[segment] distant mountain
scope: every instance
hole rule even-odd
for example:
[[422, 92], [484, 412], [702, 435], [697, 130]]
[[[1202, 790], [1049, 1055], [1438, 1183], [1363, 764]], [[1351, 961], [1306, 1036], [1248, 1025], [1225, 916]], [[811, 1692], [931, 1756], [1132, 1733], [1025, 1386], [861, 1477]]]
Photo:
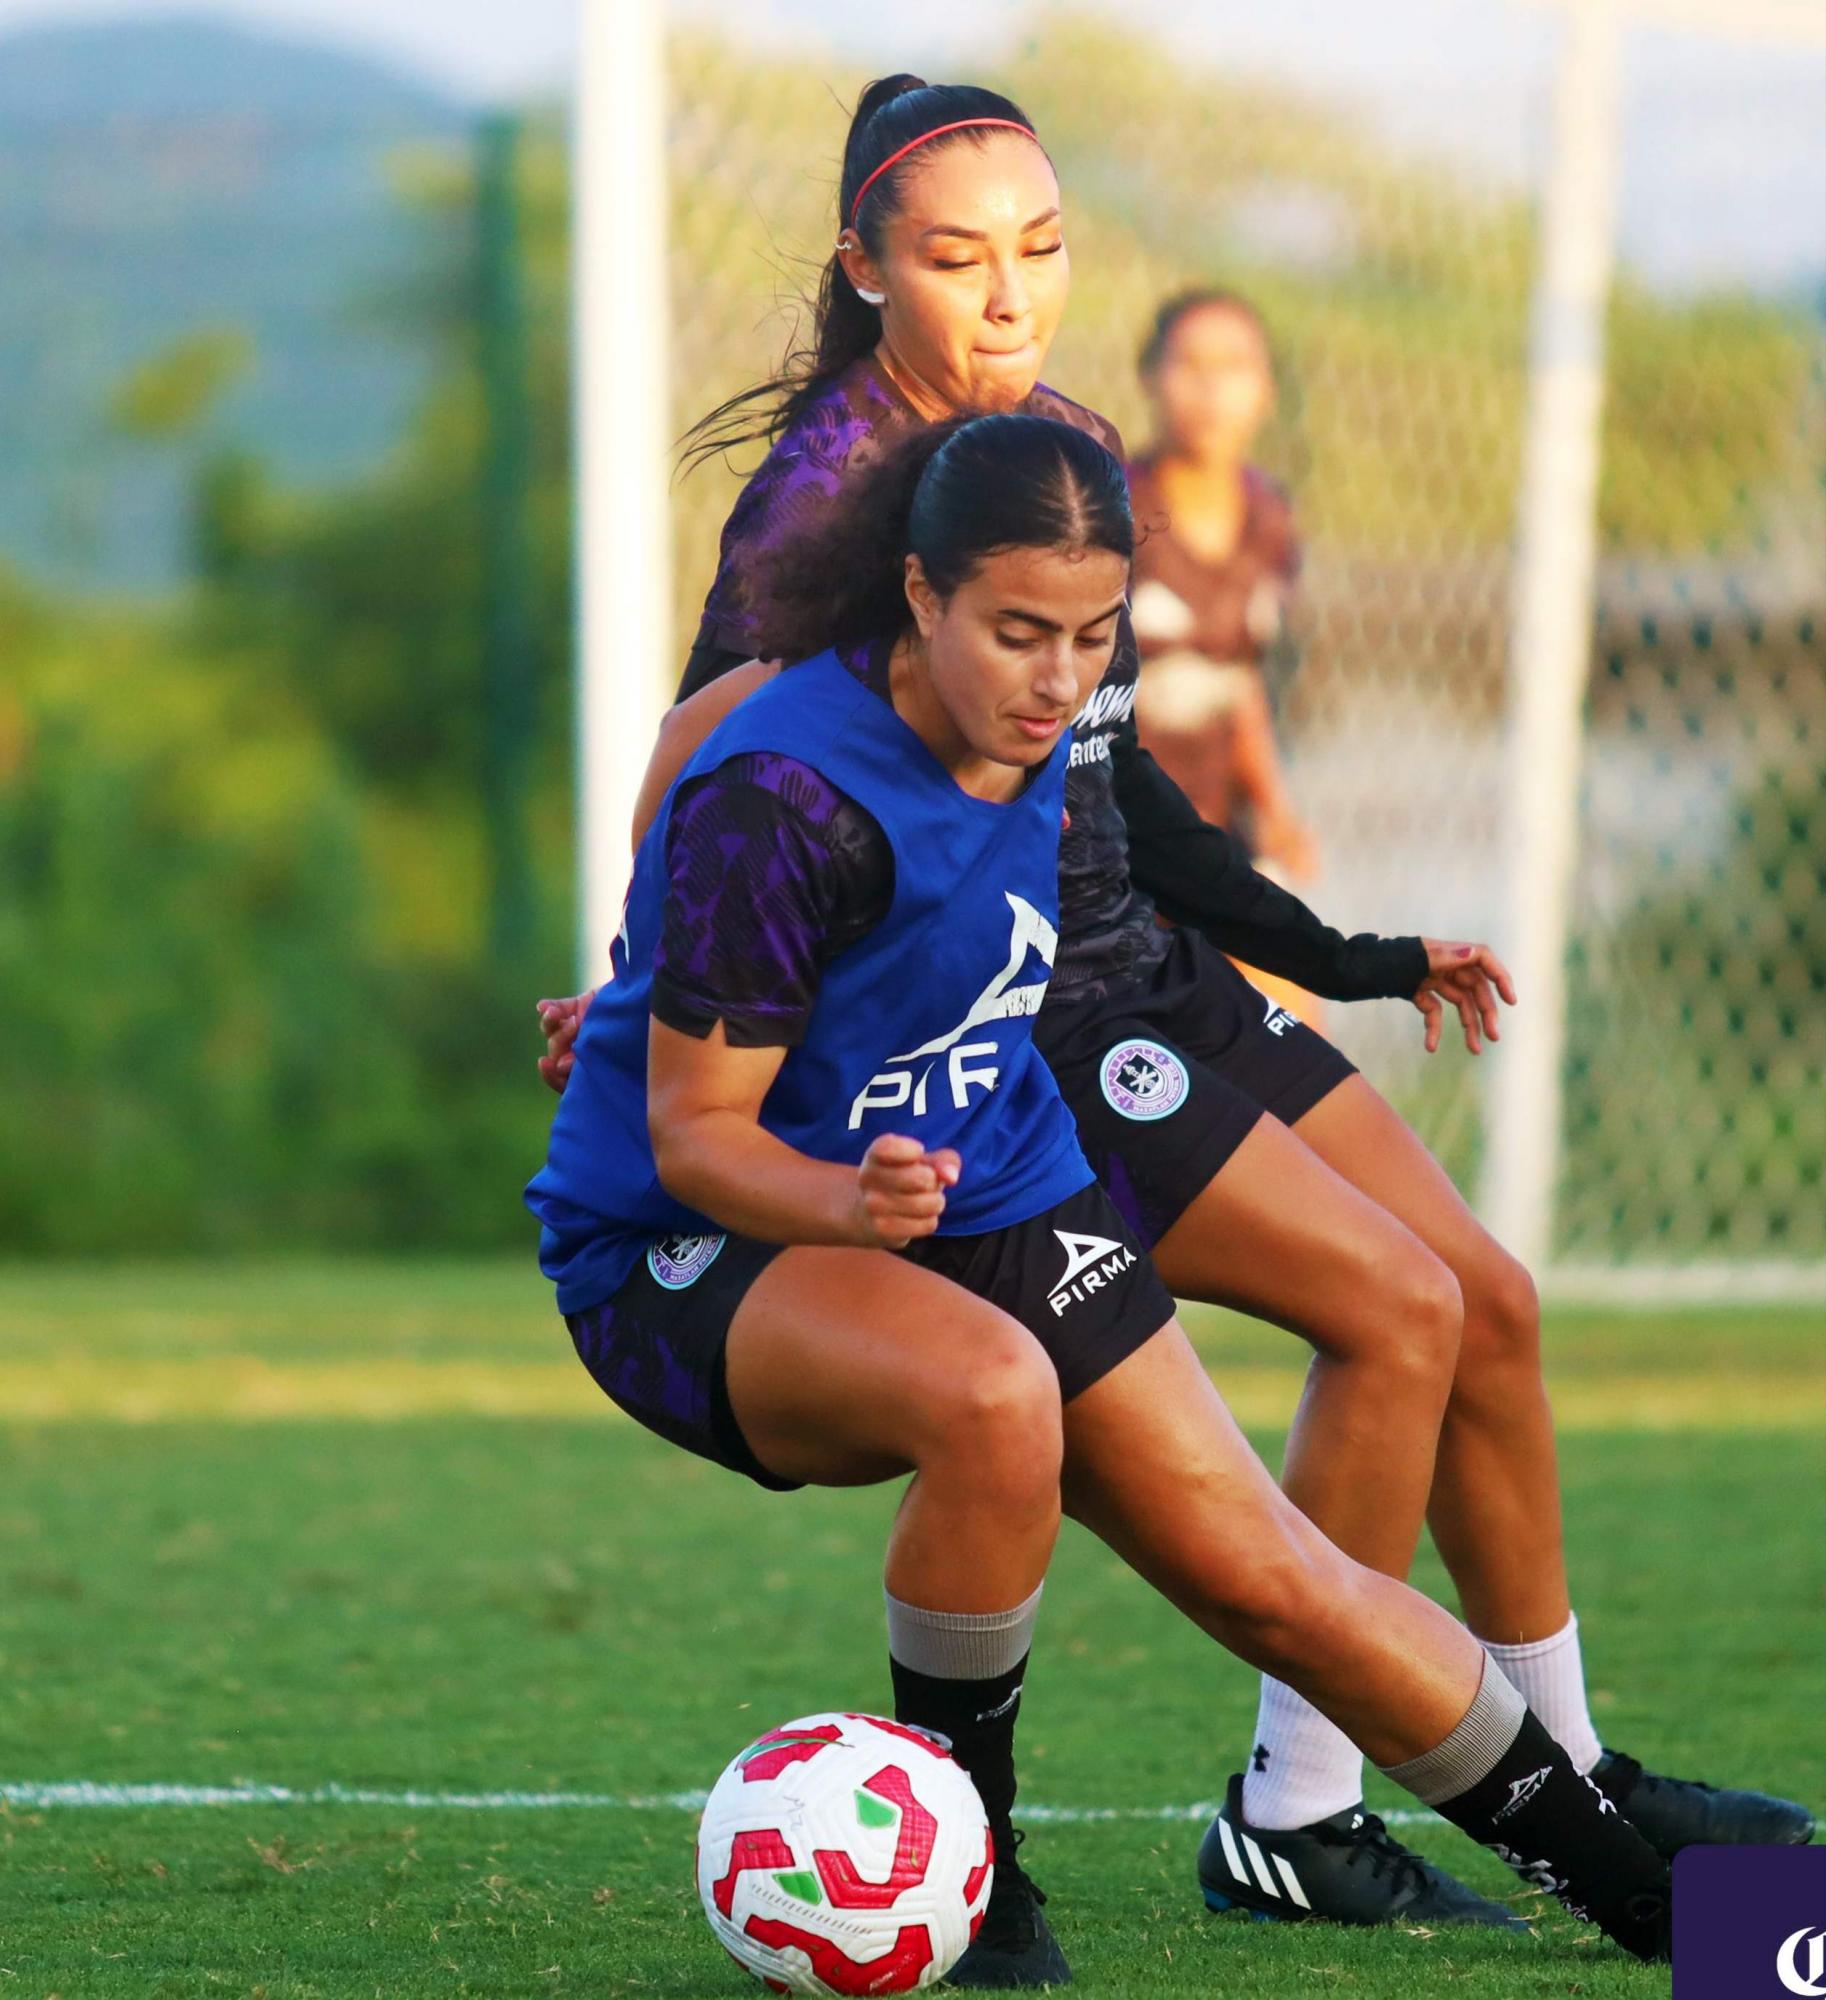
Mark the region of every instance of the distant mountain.
[[183, 492], [200, 445], [123, 439], [107, 420], [111, 394], [126, 371], [192, 330], [231, 326], [252, 335], [255, 365], [210, 423], [209, 439], [243, 442], [295, 479], [332, 477], [373, 461], [400, 434], [433, 358], [383, 317], [382, 303], [425, 255], [425, 226], [403, 207], [391, 167], [403, 147], [462, 144], [465, 116], [432, 88], [366, 59], [193, 18], [33, 29], [0, 39], [0, 558], [51, 580], [107, 589], [160, 587], [182, 573]]
[[430, 86], [364, 58], [335, 49], [248, 32], [211, 17], [174, 15], [161, 19], [30, 28], [0, 39], [0, 126], [12, 132], [46, 130], [62, 123], [124, 117], [172, 122], [242, 116], [252, 111], [360, 128], [396, 129], [448, 123], [451, 106]]

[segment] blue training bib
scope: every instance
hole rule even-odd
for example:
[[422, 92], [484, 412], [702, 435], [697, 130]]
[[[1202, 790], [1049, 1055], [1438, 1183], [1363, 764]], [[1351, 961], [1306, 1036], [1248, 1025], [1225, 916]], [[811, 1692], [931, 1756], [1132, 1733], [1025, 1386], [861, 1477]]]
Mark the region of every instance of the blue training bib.
[[640, 847], [611, 981], [597, 996], [578, 1039], [575, 1066], [554, 1121], [547, 1163], [527, 1188], [527, 1203], [542, 1220], [541, 1263], [568, 1314], [609, 1298], [655, 1239], [715, 1232], [719, 1225], [671, 1197], [659, 1183], [647, 1130], [645, 1081], [651, 976], [667, 896], [666, 839], [678, 785], [746, 752], [786, 754], [810, 766], [876, 818], [894, 854], [894, 898], [883, 922], [828, 964], [803, 1043], [789, 1050], [760, 1112], [763, 1127], [797, 1150], [826, 1161], [858, 1163], [873, 1139], [889, 1131], [960, 1152], [964, 1167], [940, 1225], [940, 1235], [984, 1234], [1040, 1214], [1093, 1180], [1071, 1118], [1031, 1037], [1057, 947], [1058, 851], [1070, 738], [1062, 739], [1016, 800], [1000, 805], [967, 795], [895, 711], [829, 652], [789, 668], [733, 711], [687, 764]]

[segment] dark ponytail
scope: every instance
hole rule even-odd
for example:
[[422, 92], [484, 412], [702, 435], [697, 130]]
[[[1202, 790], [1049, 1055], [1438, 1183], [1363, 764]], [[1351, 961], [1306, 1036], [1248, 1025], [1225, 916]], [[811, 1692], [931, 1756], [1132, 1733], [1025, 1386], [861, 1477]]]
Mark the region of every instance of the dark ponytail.
[[1055, 420], [1015, 413], [956, 419], [919, 428], [853, 480], [825, 528], [783, 549], [769, 578], [770, 625], [757, 650], [793, 662], [826, 649], [897, 634], [912, 622], [904, 585], [906, 555], [918, 555], [927, 578], [942, 598], [951, 595], [992, 554], [1007, 549], [1107, 550], [1129, 561], [1135, 543], [1126, 478], [1122, 464], [1090, 434]]
[[[682, 440], [684, 469], [748, 442], [773, 442], [834, 379], [877, 346], [881, 336], [881, 312], [858, 297], [833, 250], [822, 268], [812, 312], [812, 341], [790, 350], [776, 375], [728, 399], [693, 425]], [[858, 193], [881, 164], [906, 145], [943, 126], [974, 119], [1008, 120], [1032, 132], [1032, 123], [1014, 102], [996, 92], [970, 85], [928, 85], [918, 76], [902, 73], [872, 81], [861, 94], [846, 138], [837, 202], [837, 231], [853, 226], [870, 255], [880, 256], [883, 226], [899, 211], [902, 176], [926, 150], [874, 181], [857, 215], [851, 215]], [[934, 142], [931, 151], [986, 135], [966, 129]]]

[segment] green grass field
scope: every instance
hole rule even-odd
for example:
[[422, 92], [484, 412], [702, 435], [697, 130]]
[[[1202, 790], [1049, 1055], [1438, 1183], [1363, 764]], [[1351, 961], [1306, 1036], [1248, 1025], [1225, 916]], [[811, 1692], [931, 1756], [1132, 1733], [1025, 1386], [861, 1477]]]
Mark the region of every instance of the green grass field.
[[[0, 1804], [0, 1998], [251, 1995], [273, 2000], [367, 2000], [367, 1996], [758, 1994], [710, 1943], [691, 1889], [692, 1816], [663, 1796], [702, 1786], [761, 1727], [811, 1709], [885, 1703], [877, 1563], [891, 1492], [773, 1498], [651, 1441], [611, 1414], [577, 1366], [535, 1279], [516, 1267], [311, 1265], [0, 1276], [0, 1785], [338, 1786], [388, 1793], [587, 1792], [606, 1802], [569, 1808], [315, 1801], [107, 1806]], [[1763, 1784], [1826, 1806], [1825, 1387], [1817, 1314], [1556, 1315], [1551, 1329], [1576, 1587], [1602, 1732], [1665, 1770]], [[1215, 1795], [1247, 1745], [1254, 1684], [1076, 1530], [1067, 1529], [1049, 1593], [1023, 1722], [1025, 1798], [1050, 1809], [1114, 1808], [1126, 1818], [1038, 1823], [1028, 1853], [1085, 1990], [1110, 1995], [1646, 1996], [1668, 1983], [1552, 1912], [1532, 1939], [1344, 1932], [1208, 1918], [1191, 1884], [1198, 1820], [1164, 1815]], [[1215, 1374], [1271, 1459], [1297, 1383], [1298, 1349], [1283, 1336], [1211, 1314], [1197, 1330]], [[1453, 1831], [1402, 1829], [1493, 1894], [1514, 1882]]]

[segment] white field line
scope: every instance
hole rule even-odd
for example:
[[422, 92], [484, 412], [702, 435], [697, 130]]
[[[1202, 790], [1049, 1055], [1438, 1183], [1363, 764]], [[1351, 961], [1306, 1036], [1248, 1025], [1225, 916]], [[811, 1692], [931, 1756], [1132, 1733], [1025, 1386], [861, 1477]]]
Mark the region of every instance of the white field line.
[[[644, 1795], [582, 1792], [478, 1791], [360, 1788], [335, 1783], [298, 1787], [243, 1782], [223, 1785], [164, 1783], [117, 1783], [76, 1780], [47, 1782], [0, 1782], [0, 1804], [16, 1808], [134, 1808], [329, 1805], [458, 1811], [569, 1810], [698, 1812], [708, 1795], [700, 1790]], [[1216, 1800], [1176, 1805], [1124, 1807], [1021, 1805], [1020, 1818], [1038, 1824], [1080, 1824], [1110, 1822], [1205, 1822], [1218, 1811]], [[1434, 1821], [1436, 1814], [1399, 1808], [1381, 1815], [1388, 1823], [1402, 1825]]]

